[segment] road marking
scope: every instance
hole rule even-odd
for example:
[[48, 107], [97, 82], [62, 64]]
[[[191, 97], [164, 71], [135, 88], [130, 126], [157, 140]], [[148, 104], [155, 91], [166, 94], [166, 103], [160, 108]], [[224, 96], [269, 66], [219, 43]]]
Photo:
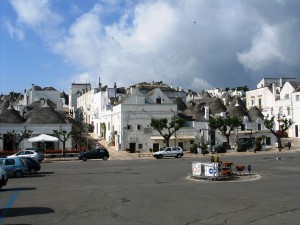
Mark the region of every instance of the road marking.
[[3, 221], [5, 217], [5, 216], [7, 213], [9, 209], [13, 204], [17, 197], [20, 191], [19, 188], [18, 190], [14, 192], [12, 196], [10, 198], [7, 204], [4, 206], [2, 214], [0, 214], [0, 223], [1, 225]]

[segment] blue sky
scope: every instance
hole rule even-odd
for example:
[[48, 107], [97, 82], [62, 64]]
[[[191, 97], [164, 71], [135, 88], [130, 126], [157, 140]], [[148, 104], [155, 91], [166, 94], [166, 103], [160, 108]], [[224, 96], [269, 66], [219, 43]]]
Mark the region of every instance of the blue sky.
[[119, 0], [4, 0], [0, 2], [0, 93], [6, 94], [11, 91], [20, 92], [34, 84], [44, 87], [50, 86], [67, 92], [72, 82], [80, 83], [87, 82], [96, 87], [100, 76], [103, 85], [113, 86], [114, 82], [119, 86], [127, 86], [141, 82], [162, 81], [170, 85], [198, 91], [215, 87], [231, 87], [248, 85], [252, 89], [263, 77], [291, 77], [300, 78], [300, 44], [299, 40], [300, 26], [300, 1], [296, 0], [226, 0], [142, 0], [138, 1]]

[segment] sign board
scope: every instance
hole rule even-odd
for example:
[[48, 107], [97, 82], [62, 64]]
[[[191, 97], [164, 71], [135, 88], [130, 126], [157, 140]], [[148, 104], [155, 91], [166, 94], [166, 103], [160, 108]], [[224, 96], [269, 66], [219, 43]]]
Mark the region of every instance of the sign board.
[[216, 176], [218, 173], [218, 163], [205, 163], [205, 173], [204, 175], [208, 177]]
[[193, 162], [192, 165], [192, 176], [201, 176], [210, 177], [217, 176], [218, 174], [218, 163], [209, 163]]
[[192, 175], [195, 176], [201, 176], [201, 163], [197, 162], [193, 162], [195, 163], [192, 163]]

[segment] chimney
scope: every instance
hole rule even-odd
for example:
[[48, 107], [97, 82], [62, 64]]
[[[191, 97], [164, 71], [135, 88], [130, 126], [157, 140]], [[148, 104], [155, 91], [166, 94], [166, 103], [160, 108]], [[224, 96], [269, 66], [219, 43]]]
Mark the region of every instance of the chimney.
[[130, 87], [130, 93], [133, 94], [134, 92], [134, 88], [132, 87]]
[[276, 100], [276, 86], [274, 82], [272, 85], [272, 89], [274, 100]]
[[99, 78], [99, 82], [98, 86], [99, 90], [100, 91], [102, 87], [102, 85], [100, 81], [100, 76]]
[[282, 88], [283, 86], [283, 79], [281, 77], [279, 80], [279, 87]]
[[205, 113], [204, 117], [207, 121], [209, 118], [209, 108], [210, 107], [206, 106], [204, 108]]
[[43, 98], [40, 99], [41, 107], [45, 104], [45, 99]]

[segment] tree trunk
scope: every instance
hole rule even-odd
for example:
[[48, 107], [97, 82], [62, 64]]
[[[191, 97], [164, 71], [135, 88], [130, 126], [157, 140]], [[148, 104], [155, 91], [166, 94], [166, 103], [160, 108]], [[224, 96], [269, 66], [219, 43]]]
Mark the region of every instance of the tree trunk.
[[63, 157], [65, 157], [65, 150], [64, 152], [65, 148], [65, 141], [63, 141], [63, 147], [62, 151], [63, 155], [62, 153]]
[[166, 147], [169, 147], [169, 138], [164, 139], [166, 140]]
[[229, 137], [230, 136], [226, 135], [227, 143], [227, 149], [229, 149], [230, 148]]
[[281, 152], [282, 146], [281, 142], [281, 138], [278, 136], [277, 137], [278, 148], [279, 152]]

